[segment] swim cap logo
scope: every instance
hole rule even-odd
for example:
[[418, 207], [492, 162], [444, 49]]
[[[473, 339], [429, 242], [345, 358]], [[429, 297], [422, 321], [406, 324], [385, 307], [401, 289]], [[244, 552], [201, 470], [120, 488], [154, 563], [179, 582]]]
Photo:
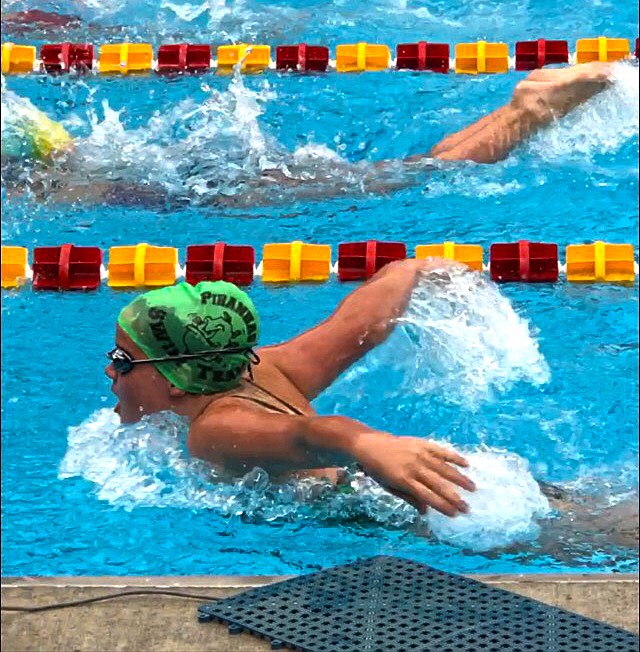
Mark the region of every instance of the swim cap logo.
[[[216, 294], [209, 292], [204, 292], [200, 294], [201, 304], [205, 305], [208, 303], [223, 308], [229, 319], [231, 318], [230, 312], [241, 319], [246, 330], [245, 336], [246, 340], [240, 344], [244, 346], [252, 346], [256, 344], [257, 340], [257, 325], [255, 317], [251, 310], [235, 297], [224, 294]], [[240, 331], [234, 331], [233, 338], [239, 337], [243, 333]], [[231, 326], [231, 321], [226, 322]]]
[[183, 344], [186, 352], [189, 353], [202, 350], [201, 344], [203, 340], [211, 349], [238, 347], [240, 344], [237, 339], [242, 335], [242, 330], [233, 328], [233, 321], [229, 312], [225, 311], [220, 317], [212, 317], [210, 316], [202, 317], [196, 314], [189, 315], [192, 319], [186, 326], [186, 331], [183, 337]]
[[[222, 309], [219, 316], [203, 315], [196, 313], [189, 314], [190, 321], [185, 327], [183, 342], [185, 349], [190, 352], [204, 351], [203, 343], [211, 349], [250, 347], [257, 342], [257, 325], [254, 314], [241, 302], [233, 296], [204, 292], [200, 294], [201, 304], [217, 306]], [[249, 363], [243, 354], [220, 354], [200, 359], [195, 363], [198, 373], [198, 380], [205, 382], [227, 383], [238, 378]]]

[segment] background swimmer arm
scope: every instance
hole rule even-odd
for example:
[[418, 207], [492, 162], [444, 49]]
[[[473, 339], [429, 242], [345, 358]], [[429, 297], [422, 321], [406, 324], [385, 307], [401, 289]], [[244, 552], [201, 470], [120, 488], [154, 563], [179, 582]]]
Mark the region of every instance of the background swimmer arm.
[[347, 464], [358, 462], [368, 474], [396, 495], [404, 499], [423, 513], [430, 507], [450, 516], [468, 509], [457, 493], [455, 485], [473, 492], [474, 484], [453, 466], [465, 467], [467, 463], [460, 455], [431, 441], [412, 437], [398, 437], [371, 428], [350, 418], [339, 416], [308, 416], [273, 414], [252, 406], [239, 405], [232, 399], [221, 399], [216, 410], [204, 415], [191, 426], [188, 443], [189, 449], [193, 455], [224, 466], [228, 471], [245, 473], [258, 465], [273, 474]]
[[75, 26], [79, 25], [81, 21], [78, 16], [62, 14], [35, 9], [33, 10], [3, 13], [2, 20], [3, 29], [10, 29], [13, 31], [20, 31], [16, 28], [20, 27], [36, 29], [37, 28]]
[[336, 379], [345, 370], [370, 350], [384, 341], [396, 326], [394, 321], [405, 309], [421, 272], [443, 262], [411, 259], [397, 262], [384, 267], [371, 280], [348, 295], [330, 317], [315, 327], [284, 343], [260, 349], [261, 357], [277, 367], [309, 400], [313, 399]]
[[493, 163], [503, 159], [517, 146], [540, 129], [573, 110], [604, 89], [610, 81], [612, 68], [610, 64], [595, 62], [562, 69], [541, 69], [533, 72], [523, 81], [517, 85], [511, 102], [459, 132], [445, 138], [426, 155], [417, 155], [404, 160], [409, 163], [416, 162], [428, 157], [454, 161], [469, 160], [479, 163]]
[[[33, 195], [43, 201], [48, 200], [66, 204], [83, 203], [103, 204], [121, 206], [141, 206], [145, 208], [166, 209], [171, 205], [164, 189], [160, 185], [138, 184], [119, 181], [90, 182], [80, 181], [76, 183], [72, 180], [66, 179], [55, 184], [48, 183], [46, 176], [39, 181], [34, 175], [30, 181], [28, 188]], [[19, 196], [25, 189], [19, 186], [15, 186], [7, 190], [9, 196]]]

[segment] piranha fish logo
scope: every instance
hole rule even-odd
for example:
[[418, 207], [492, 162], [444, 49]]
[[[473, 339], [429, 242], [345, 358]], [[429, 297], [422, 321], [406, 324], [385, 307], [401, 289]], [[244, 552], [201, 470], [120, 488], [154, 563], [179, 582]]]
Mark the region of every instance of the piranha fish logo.
[[190, 315], [191, 321], [186, 325], [183, 340], [184, 349], [186, 353], [198, 352], [203, 350], [203, 341], [212, 349], [219, 349], [237, 347], [241, 345], [238, 339], [242, 336], [242, 330], [233, 328], [233, 320], [231, 315], [228, 311], [224, 311], [221, 316], [217, 317], [206, 316], [202, 317], [196, 314]]

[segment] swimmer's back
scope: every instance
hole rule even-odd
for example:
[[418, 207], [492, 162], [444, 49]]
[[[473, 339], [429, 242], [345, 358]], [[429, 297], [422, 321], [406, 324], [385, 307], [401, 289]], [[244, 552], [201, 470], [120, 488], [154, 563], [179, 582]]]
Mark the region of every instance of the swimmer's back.
[[215, 409], [216, 404], [233, 402], [252, 405], [257, 409], [263, 409], [275, 413], [310, 416], [316, 414], [309, 401], [302, 392], [279, 368], [269, 347], [258, 349], [261, 362], [252, 369], [253, 379], [243, 380], [240, 386], [226, 393], [211, 403], [208, 409]]
[[[278, 415], [282, 414], [312, 416], [316, 414], [309, 401], [290, 379], [281, 371], [273, 360], [275, 351], [269, 346], [258, 350], [261, 360], [260, 364], [253, 367], [253, 380], [245, 378], [237, 388], [221, 394], [212, 400], [195, 423], [197, 428], [197, 421], [203, 419], [215, 423], [217, 415], [223, 416], [224, 411], [237, 409], [251, 411], [257, 410]], [[342, 481], [344, 470], [336, 468], [320, 468], [293, 473], [272, 476], [274, 482], [286, 481], [291, 478], [301, 478], [310, 477], [326, 479], [335, 484]], [[190, 434], [189, 441], [189, 451], [197, 456], [206, 457], [199, 448], [198, 444]]]

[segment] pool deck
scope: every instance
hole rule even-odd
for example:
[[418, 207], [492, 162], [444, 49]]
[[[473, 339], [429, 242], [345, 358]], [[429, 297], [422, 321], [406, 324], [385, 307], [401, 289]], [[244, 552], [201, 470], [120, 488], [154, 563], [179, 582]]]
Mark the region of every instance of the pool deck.
[[[34, 614], [2, 612], [2, 649], [7, 652], [48, 651], [150, 651], [187, 652], [191, 651], [236, 652], [271, 650], [269, 643], [245, 634], [230, 636], [225, 626], [213, 623], [199, 624], [195, 616], [200, 600], [165, 596], [141, 596], [120, 598], [106, 602]], [[474, 579], [588, 616], [637, 633], [639, 629], [638, 604], [638, 574], [536, 574], [532, 575], [471, 575]], [[222, 597], [286, 578], [261, 576], [205, 576], [123, 577], [2, 577], [2, 606], [31, 606], [82, 599], [124, 590], [159, 589], [181, 591], [204, 596]]]

